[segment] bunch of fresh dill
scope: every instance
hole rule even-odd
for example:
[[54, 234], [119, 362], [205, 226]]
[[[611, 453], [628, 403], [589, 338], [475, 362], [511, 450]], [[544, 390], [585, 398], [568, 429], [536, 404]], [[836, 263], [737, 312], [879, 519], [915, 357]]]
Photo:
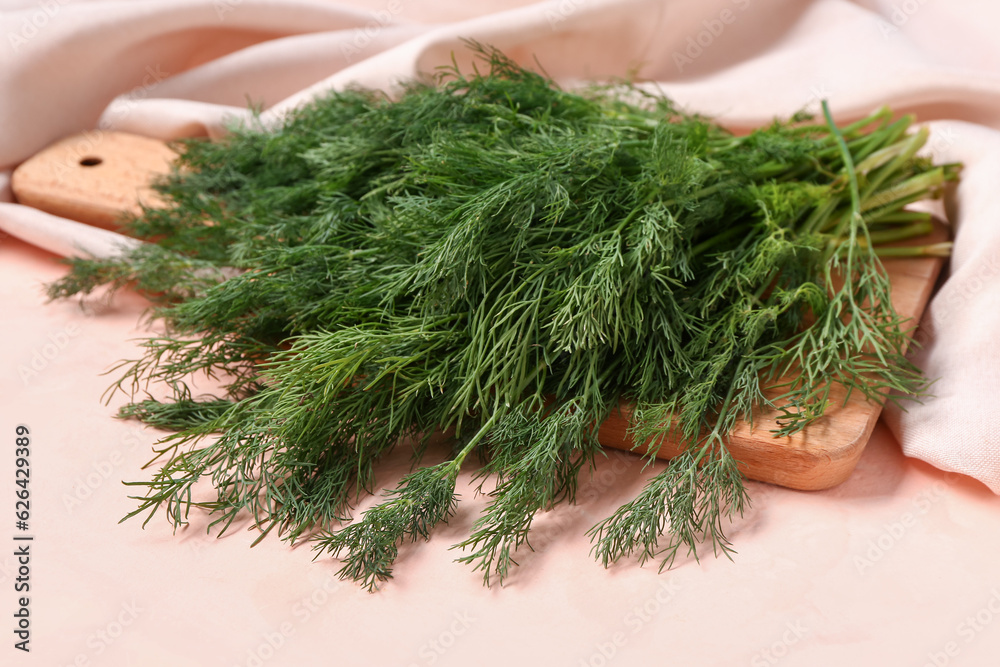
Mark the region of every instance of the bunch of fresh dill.
[[[389, 576], [400, 542], [427, 535], [456, 511], [456, 478], [472, 452], [483, 463], [478, 474], [496, 484], [458, 559], [481, 569], [487, 582], [505, 577], [539, 510], [573, 499], [578, 478], [600, 452], [596, 427], [626, 400], [635, 406], [633, 434], [654, 455], [665, 437], [677, 438], [685, 449], [634, 499], [591, 530], [596, 556], [605, 564], [632, 554], [669, 563], [704, 540], [729, 553], [722, 526], [748, 502], [740, 472], [725, 443], [734, 423], [768, 402], [763, 392], [780, 381], [784, 434], [795, 432], [823, 413], [834, 381], [881, 401], [887, 389], [919, 395], [926, 382], [902, 353], [908, 340], [873, 245], [927, 233], [930, 217], [903, 207], [938, 192], [958, 171], [914, 156], [927, 136], [885, 110], [843, 128], [798, 117], [740, 137], [627, 85], [571, 94], [487, 48], [474, 46], [489, 72], [467, 75], [451, 67], [432, 84], [411, 84], [397, 101], [362, 89], [334, 93], [300, 110], [279, 129], [237, 128], [223, 142], [185, 141], [177, 168], [159, 187], [171, 205], [146, 211], [128, 223], [134, 235], [156, 241], [121, 258], [80, 260], [49, 290], [53, 298], [131, 283], [152, 296], [168, 333], [144, 341], [144, 357], [118, 366], [134, 400], [151, 381], [173, 388], [173, 401], [139, 400], [121, 412], [174, 431], [157, 449], [159, 465], [132, 515], [163, 508], [173, 524], [184, 524], [192, 505], [214, 512], [225, 528], [247, 511], [265, 536], [273, 528], [290, 540], [311, 536], [318, 549], [342, 558], [341, 574], [373, 587]], [[384, 500], [348, 524], [352, 503], [372, 485], [378, 459], [404, 439], [416, 443], [416, 466]], [[441, 431], [454, 435], [454, 457], [438, 465], [419, 465], [428, 437]], [[226, 379], [225, 396], [196, 401], [186, 383], [198, 371]], [[218, 494], [213, 501], [194, 501], [191, 487], [207, 476]]]

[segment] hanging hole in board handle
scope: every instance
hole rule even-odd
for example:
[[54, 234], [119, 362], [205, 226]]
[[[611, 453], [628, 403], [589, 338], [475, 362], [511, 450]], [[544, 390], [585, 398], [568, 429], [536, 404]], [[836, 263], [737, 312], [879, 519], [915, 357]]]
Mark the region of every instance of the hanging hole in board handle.
[[[149, 185], [156, 178], [168, 174], [177, 154], [161, 140], [108, 130], [99, 132], [95, 131], [63, 138], [20, 164], [10, 176], [10, 187], [17, 201], [57, 216], [116, 231], [120, 230], [122, 213], [139, 214], [142, 210], [139, 202], [151, 206], [164, 205]], [[0, 0], [0, 16], [3, 12], [4, 0]]]

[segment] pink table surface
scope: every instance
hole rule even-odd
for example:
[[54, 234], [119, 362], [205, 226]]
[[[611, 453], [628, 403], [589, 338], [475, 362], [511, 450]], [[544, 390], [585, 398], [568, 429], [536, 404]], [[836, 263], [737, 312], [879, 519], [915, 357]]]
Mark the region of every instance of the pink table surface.
[[[708, 556], [659, 575], [655, 566], [624, 563], [606, 570], [591, 558], [585, 530], [634, 494], [649, 473], [632, 455], [612, 453], [580, 490], [583, 503], [539, 516], [533, 544], [507, 585], [490, 589], [448, 547], [462, 538], [486, 500], [473, 497], [468, 477], [459, 481], [463, 497], [458, 516], [427, 543], [404, 549], [394, 579], [373, 595], [336, 578], [337, 563], [270, 537], [250, 550], [254, 534], [238, 529], [220, 540], [205, 534], [205, 515], [193, 512], [191, 527], [175, 534], [160, 515], [143, 530], [139, 521], [117, 522], [134, 506], [120, 480], [140, 479], [158, 433], [112, 417], [122, 395], [106, 406], [99, 400], [112, 378], [99, 375], [119, 359], [135, 356], [134, 339], [149, 330], [140, 321], [146, 303], [126, 292], [110, 303], [45, 302], [41, 286], [65, 271], [56, 258], [8, 237], [0, 243], [0, 301], [3, 317], [0, 369], [0, 458], [0, 540], [11, 546], [0, 549], [0, 606], [11, 629], [14, 609], [14, 428], [23, 423], [32, 429], [31, 653], [17, 651], [9, 628], [0, 651], [0, 665], [205, 665], [227, 667], [265, 665], [564, 665], [568, 667], [614, 665], [954, 665], [1000, 665], [1000, 500], [979, 483], [904, 457], [888, 430], [879, 425], [853, 477], [837, 488], [809, 494], [751, 482], [752, 509], [728, 531], [738, 550], [733, 562]], [[386, 485], [407, 470], [407, 455], [402, 451], [385, 465]]]

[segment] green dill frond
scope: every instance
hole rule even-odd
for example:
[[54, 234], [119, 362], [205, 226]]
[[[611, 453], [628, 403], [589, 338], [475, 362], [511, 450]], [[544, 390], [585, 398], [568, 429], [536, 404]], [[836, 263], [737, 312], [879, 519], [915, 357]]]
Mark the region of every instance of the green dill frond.
[[420, 468], [403, 479], [397, 488], [384, 494], [387, 500], [366, 511], [361, 519], [339, 531], [320, 534], [315, 540], [317, 556], [324, 552], [340, 558], [344, 564], [339, 575], [352, 579], [371, 591], [391, 576], [391, 566], [398, 554], [398, 544], [407, 538], [411, 540], [428, 539], [433, 527], [448, 520], [458, 506], [455, 491], [455, 476], [449, 472], [449, 463], [431, 467]]
[[[734, 426], [763, 406], [783, 409], [778, 435], [794, 434], [825, 413], [835, 382], [880, 402], [889, 390], [919, 396], [927, 382], [904, 354], [909, 339], [879, 262], [881, 244], [926, 233], [929, 218], [906, 208], [911, 202], [938, 195], [959, 169], [915, 157], [928, 135], [884, 109], [845, 127], [795, 117], [740, 136], [626, 83], [571, 93], [487, 47], [470, 42], [483, 72], [444, 68], [432, 83], [409, 83], [397, 100], [363, 89], [333, 92], [297, 110], [280, 128], [265, 130], [253, 119], [219, 141], [181, 141], [177, 167], [155, 186], [169, 204], [129, 220], [131, 234], [150, 242], [117, 260], [75, 260], [68, 275], [49, 287], [52, 298], [88, 293], [99, 285], [132, 286], [150, 295], [166, 331], [141, 343], [141, 358], [120, 363], [116, 385], [136, 400], [154, 386], [173, 389], [172, 401], [138, 400], [120, 412], [178, 432], [161, 441], [150, 480], [136, 482], [139, 515], [163, 511], [174, 526], [185, 524], [192, 507], [208, 511], [223, 531], [241, 516], [290, 540], [308, 539], [343, 562], [340, 574], [373, 589], [389, 577], [402, 543], [424, 538], [456, 512], [455, 479], [474, 452], [490, 501], [457, 549], [488, 584], [509, 577], [519, 549], [529, 548], [536, 513], [574, 498], [578, 480], [594, 467], [598, 426], [623, 401], [635, 405], [631, 435], [654, 456], [668, 437], [682, 452], [631, 501], [593, 528], [594, 553], [604, 565], [631, 554], [669, 566], [704, 543], [729, 555], [725, 527], [750, 502], [727, 440]], [[403, 441], [415, 445], [414, 471], [353, 523], [351, 510], [374, 488], [379, 460]], [[422, 466], [424, 448], [434, 432], [448, 432], [458, 453], [446, 463]], [[222, 395], [195, 401], [188, 386], [200, 374], [219, 381]], [[194, 485], [210, 479], [216, 497], [196, 501]]]
[[178, 431], [202, 425], [216, 419], [232, 405], [233, 401], [221, 399], [200, 400], [184, 399], [162, 402], [151, 398], [139, 402], [126, 404], [119, 410], [118, 417], [125, 419], [134, 418], [155, 428]]

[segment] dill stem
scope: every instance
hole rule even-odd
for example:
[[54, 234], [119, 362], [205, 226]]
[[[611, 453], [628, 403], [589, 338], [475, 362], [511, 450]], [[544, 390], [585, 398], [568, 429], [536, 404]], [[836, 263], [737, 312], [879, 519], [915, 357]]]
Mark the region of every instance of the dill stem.
[[876, 247], [875, 252], [880, 257], [947, 257], [951, 255], [951, 251], [953, 246], [952, 242], [942, 242], [938, 243], [918, 246], [894, 247]]
[[933, 218], [930, 213], [921, 211], [914, 211], [896, 210], [885, 214], [869, 215], [869, 221], [873, 222], [889, 224], [904, 223], [909, 223], [919, 221], [929, 221]]
[[[693, 192], [690, 196], [695, 199], [703, 199], [710, 195], [714, 194], [726, 187], [731, 187], [739, 184], [738, 179], [728, 179], [730, 180], [721, 181]], [[679, 202], [675, 199], [664, 200], [663, 205], [667, 207], [676, 206]]]
[[[885, 230], [870, 231], [868, 235], [870, 243], [874, 246], [881, 244], [896, 242], [927, 235], [933, 230], [933, 224], [928, 220], [924, 221], [918, 221], [907, 225]], [[851, 241], [845, 238], [841, 238], [834, 242], [840, 247], [843, 247]], [[867, 247], [868, 243], [863, 239], [858, 243], [863, 247]]]
[[750, 225], [741, 225], [732, 227], [724, 232], [718, 234], [692, 247], [691, 252], [691, 257], [696, 257], [702, 254], [706, 251], [720, 244], [741, 233], [745, 233]]
[[462, 464], [467, 456], [490, 432], [495, 423], [500, 419], [503, 413], [501, 410], [497, 409], [456, 456], [445, 468], [443, 477], [447, 477], [452, 479], [456, 478]]
[[[728, 450], [724, 442], [724, 435], [731, 429], [726, 420], [729, 416], [737, 383], [733, 380], [729, 385], [726, 395], [721, 404], [711, 433], [706, 439], [705, 445], [693, 460], [696, 467], [706, 453], [713, 449], [710, 443], [714, 441], [719, 447], [720, 459], [724, 454], [728, 456]], [[737, 378], [743, 370], [747, 362], [746, 357], [742, 357], [732, 377]]]
[[[853, 275], [853, 260], [857, 237], [857, 230], [860, 225], [867, 236], [867, 229], [861, 216], [861, 200], [857, 176], [852, 157], [841, 132], [834, 122], [827, 102], [825, 99], [821, 105], [831, 133], [840, 149], [844, 163], [844, 167], [847, 175], [851, 200], [851, 215], [844, 218], [844, 222], [849, 221], [850, 231], [847, 258], [847, 276]], [[838, 236], [842, 236], [842, 231], [838, 230]]]

